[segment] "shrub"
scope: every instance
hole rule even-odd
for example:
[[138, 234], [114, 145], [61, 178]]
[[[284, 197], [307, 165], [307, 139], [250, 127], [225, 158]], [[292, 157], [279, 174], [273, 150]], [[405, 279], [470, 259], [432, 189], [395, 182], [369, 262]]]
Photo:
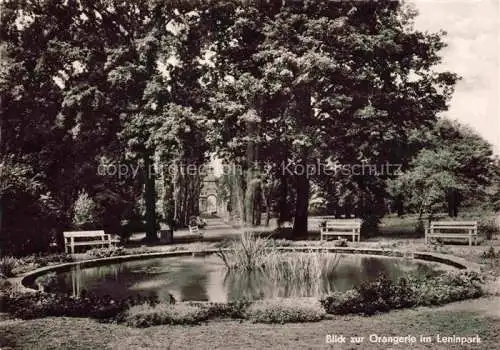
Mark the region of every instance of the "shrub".
[[35, 269], [53, 264], [65, 263], [74, 261], [73, 257], [64, 253], [62, 254], [52, 254], [44, 256], [34, 255], [24, 257], [15, 259], [17, 260], [17, 264], [13, 272], [15, 274], [21, 274]]
[[249, 306], [246, 312], [246, 317], [254, 322], [271, 323], [282, 323], [280, 324], [295, 322], [312, 322], [319, 321], [325, 317], [325, 311], [316, 300], [312, 301], [308, 299], [291, 299], [276, 299], [260, 300], [255, 302]]
[[378, 312], [384, 312], [394, 309], [418, 306], [441, 305], [446, 303], [478, 297], [484, 294], [482, 288], [483, 280], [479, 274], [471, 271], [459, 271], [433, 276], [428, 276], [421, 278], [401, 278], [398, 282], [394, 282], [381, 275], [376, 281], [364, 283], [355, 289], [342, 293], [337, 293], [322, 299], [321, 303], [327, 312], [333, 314], [356, 314], [371, 315]]
[[423, 220], [418, 220], [418, 221], [415, 227], [415, 235], [418, 237], [424, 237], [425, 235], [425, 224]]
[[92, 257], [98, 258], [102, 258], [115, 256], [119, 256], [126, 255], [128, 254], [123, 247], [115, 247], [111, 246], [113, 247], [95, 248], [91, 249], [86, 252], [86, 254]]
[[498, 236], [500, 232], [500, 228], [499, 224], [494, 220], [496, 219], [483, 219], [479, 221], [478, 226], [478, 234], [483, 235], [487, 240], [491, 240], [494, 236]]
[[158, 303], [157, 297], [141, 297], [129, 298], [117, 301], [108, 296], [101, 297], [88, 293], [83, 293], [79, 299], [71, 296], [39, 292], [32, 293], [13, 293], [0, 295], [0, 303], [3, 307], [3, 310], [18, 318], [27, 319], [40, 318], [54, 316], [79, 317], [87, 317], [102, 320], [121, 320], [125, 311], [130, 307], [134, 305], [147, 303], [154, 305]]
[[50, 292], [51, 290], [58, 282], [57, 274], [55, 272], [51, 272], [41, 276], [40, 277], [36, 279], [37, 284], [41, 287], [41, 290], [46, 292]]
[[320, 300], [320, 302], [326, 311], [327, 313], [341, 315], [352, 313], [361, 313], [359, 305], [360, 303], [361, 297], [358, 291], [354, 289], [343, 292], [335, 292], [331, 295], [324, 298]]
[[379, 216], [375, 214], [366, 214], [368, 215], [363, 215], [362, 219], [363, 219], [361, 227], [360, 233], [362, 237], [373, 237], [378, 235], [379, 234], [379, 230], [380, 216]]
[[422, 282], [414, 289], [414, 296], [416, 300], [416, 305], [430, 306], [431, 305], [440, 305], [456, 301], [479, 297], [484, 294], [482, 287], [483, 281], [482, 277], [476, 272], [467, 271], [465, 272], [460, 271], [458, 272], [450, 272]]
[[494, 259], [500, 256], [500, 252], [497, 253], [493, 247], [491, 247], [486, 251], [484, 251], [481, 255], [482, 258], [485, 259]]
[[189, 305], [200, 307], [205, 309], [208, 314], [208, 318], [225, 318], [242, 319], [246, 317], [245, 314], [247, 309], [251, 304], [250, 300], [242, 299], [243, 300], [234, 301], [226, 303], [216, 303], [194, 302], [187, 302], [188, 306]]
[[76, 229], [92, 229], [98, 221], [97, 206], [95, 202], [87, 193], [87, 191], [80, 191], [77, 199], [74, 204], [73, 220], [73, 224]]
[[6, 256], [8, 257], [4, 257], [0, 258], [0, 276], [8, 277], [12, 277], [15, 275], [14, 270], [18, 265], [19, 264], [19, 260], [15, 258]]
[[184, 304], [159, 304], [154, 306], [147, 304], [132, 306], [125, 314], [124, 321], [128, 326], [139, 327], [147, 327], [155, 325], [170, 324], [170, 325], [179, 324], [197, 324], [208, 319], [209, 318], [209, 314], [206, 309], [199, 306]]
[[[1, 292], [9, 290], [12, 286], [12, 285], [7, 279], [0, 276], [0, 292]], [[1, 309], [1, 305], [2, 305], [0, 301], [0, 311]]]
[[385, 312], [390, 310], [412, 306], [414, 305], [414, 301], [411, 288], [407, 280], [403, 278], [396, 283], [384, 276], [380, 276], [375, 282], [365, 282], [355, 289], [342, 293], [337, 293], [322, 300], [321, 303], [329, 313], [336, 314], [345, 314], [354, 313], [367, 315], [371, 315], [377, 312]]
[[334, 241], [334, 246], [337, 247], [346, 247], [348, 246], [348, 242], [347, 239], [343, 238], [341, 238]]

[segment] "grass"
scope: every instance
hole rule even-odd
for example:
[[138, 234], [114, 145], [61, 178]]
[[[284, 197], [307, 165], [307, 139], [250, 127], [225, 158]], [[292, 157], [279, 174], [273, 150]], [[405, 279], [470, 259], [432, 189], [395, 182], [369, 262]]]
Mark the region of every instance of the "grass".
[[[160, 326], [143, 329], [132, 328], [120, 325], [99, 323], [88, 319], [52, 318], [25, 321], [0, 321], [0, 348], [25, 349], [128, 349], [132, 350], [145, 349], [276, 349], [333, 349], [325, 343], [325, 334], [337, 334], [347, 336], [362, 336], [367, 337], [372, 334], [391, 336], [420, 335], [479, 335], [482, 342], [479, 346], [475, 344], [460, 346], [460, 349], [474, 349], [491, 350], [496, 349], [500, 340], [500, 318], [486, 312], [500, 300], [483, 298], [478, 300], [461, 302], [437, 308], [421, 308], [414, 310], [403, 310], [371, 317], [351, 316], [341, 316], [313, 323], [289, 324], [285, 326], [278, 324], [255, 324], [250, 322], [228, 321], [207, 323], [195, 327], [179, 325], [173, 326]], [[391, 347], [386, 344], [365, 343], [335, 348], [348, 349], [387, 349]], [[447, 349], [451, 347], [416, 343], [412, 349]], [[392, 349], [405, 349], [404, 345], [397, 345]]]

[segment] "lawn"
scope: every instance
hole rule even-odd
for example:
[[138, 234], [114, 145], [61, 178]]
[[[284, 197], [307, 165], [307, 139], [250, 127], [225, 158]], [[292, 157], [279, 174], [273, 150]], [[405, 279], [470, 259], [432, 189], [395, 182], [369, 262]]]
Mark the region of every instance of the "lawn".
[[[415, 343], [414, 349], [449, 349], [454, 347], [447, 344], [436, 344], [435, 335], [448, 336], [479, 336], [482, 344], [465, 344], [456, 348], [464, 349], [496, 349], [500, 340], [500, 313], [498, 307], [500, 299], [491, 297], [451, 304], [437, 308], [420, 308], [412, 310], [402, 310], [370, 317], [352, 316], [341, 316], [315, 323], [278, 325], [254, 324], [249, 322], [225, 321], [211, 322], [197, 326], [157, 326], [144, 329], [137, 329], [119, 325], [99, 323], [88, 319], [50, 318], [27, 321], [9, 320], [0, 321], [0, 349], [7, 349], [184, 349], [390, 349], [406, 349], [408, 345], [401, 344], [395, 345], [370, 343], [368, 338], [371, 333], [383, 336], [417, 336], [424, 335], [433, 337], [434, 344]], [[365, 341], [360, 344], [328, 345], [325, 340], [327, 334], [344, 335], [348, 340], [350, 336], [365, 337]]]

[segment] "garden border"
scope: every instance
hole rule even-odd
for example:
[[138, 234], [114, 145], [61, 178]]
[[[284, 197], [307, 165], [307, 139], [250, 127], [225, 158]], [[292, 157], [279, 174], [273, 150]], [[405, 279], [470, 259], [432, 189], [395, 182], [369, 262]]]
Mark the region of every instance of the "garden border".
[[[212, 248], [208, 249], [186, 250], [158, 252], [126, 255], [71, 262], [62, 264], [42, 267], [26, 273], [20, 276], [8, 279], [23, 291], [30, 292], [38, 291], [30, 287], [34, 282], [36, 278], [49, 272], [63, 271], [77, 265], [84, 267], [89, 267], [102, 265], [111, 263], [115, 263], [152, 258], [172, 257], [181, 256], [202, 256], [214, 254], [220, 251], [230, 251], [230, 248], [223, 248], [219, 249]], [[314, 251], [325, 251], [335, 253], [369, 255], [402, 258], [410, 258], [416, 260], [441, 263], [447, 265], [460, 269], [465, 269], [480, 272], [480, 265], [459, 257], [448, 255], [429, 252], [412, 252], [396, 250], [344, 247], [299, 246], [295, 247], [278, 247], [270, 248], [275, 250], [295, 252]]]

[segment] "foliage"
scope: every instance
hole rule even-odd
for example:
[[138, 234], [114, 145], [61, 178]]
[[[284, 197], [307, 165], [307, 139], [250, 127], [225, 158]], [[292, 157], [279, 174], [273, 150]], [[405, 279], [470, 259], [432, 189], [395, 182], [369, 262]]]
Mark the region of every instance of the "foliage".
[[15, 276], [14, 271], [14, 270], [19, 264], [18, 260], [15, 258], [7, 256], [8, 257], [1, 257], [0, 260], [0, 276], [9, 277]]
[[98, 258], [102, 258], [115, 256], [119, 256], [131, 254], [127, 249], [126, 251], [123, 247], [119, 247], [111, 246], [113, 247], [96, 248], [86, 251], [86, 254], [92, 257]]
[[73, 224], [75, 228], [83, 230], [96, 228], [96, 225], [98, 221], [97, 214], [97, 206], [94, 200], [90, 197], [86, 191], [80, 191], [77, 199], [74, 205]]
[[111, 320], [115, 319], [120, 320], [126, 310], [132, 306], [147, 303], [153, 305], [157, 303], [157, 298], [151, 297], [139, 297], [125, 299], [117, 301], [108, 296], [100, 297], [90, 293], [83, 293], [80, 298], [75, 298], [70, 296], [37, 292], [32, 293], [9, 293], [0, 295], [0, 303], [4, 311], [9, 313], [18, 318], [25, 319], [41, 318], [54, 316], [77, 317], [88, 317], [100, 320]]
[[[394, 197], [402, 195], [407, 209], [414, 212], [423, 213], [433, 213], [447, 210], [446, 206], [479, 206], [488, 196], [487, 192], [495, 169], [492, 160], [492, 152], [491, 145], [467, 127], [457, 122], [446, 119], [441, 119], [430, 128], [423, 128], [413, 137], [418, 140], [420, 150], [411, 161], [407, 170], [395, 179], [389, 182], [389, 190]], [[448, 198], [450, 189], [458, 192], [458, 198]]]
[[500, 252], [496, 252], [494, 248], [492, 247], [491, 247], [486, 251], [484, 251], [481, 255], [482, 258], [485, 259], [495, 259], [500, 256]]
[[[214, 82], [217, 86], [210, 118], [216, 127], [209, 133], [222, 157], [250, 167], [251, 161], [270, 162], [272, 173], [282, 186], [279, 208], [281, 213], [293, 188], [295, 206], [294, 234], [306, 233], [307, 229], [307, 210], [311, 179], [330, 176], [322, 173], [309, 177], [292, 172], [280, 177], [281, 163], [303, 166], [314, 160], [356, 164], [366, 161], [371, 164], [400, 163], [408, 158], [407, 136], [410, 130], [434, 120], [436, 113], [445, 109], [457, 77], [450, 73], [434, 73], [431, 67], [439, 62], [438, 52], [443, 48], [442, 33], [432, 34], [413, 31], [411, 24], [414, 14], [398, 2], [385, 2], [353, 4], [295, 2], [272, 6], [269, 2], [248, 3], [242, 12], [237, 5], [224, 8], [229, 15], [218, 34], [222, 37], [217, 44], [218, 68]], [[373, 176], [361, 175], [349, 179], [367, 192], [366, 187], [380, 188], [383, 184]], [[409, 77], [410, 72], [416, 72], [422, 78], [415, 81]], [[254, 119], [248, 120], [249, 111], [254, 111]], [[392, 74], [397, 76], [398, 84], [394, 84]], [[213, 11], [218, 14], [223, 11], [216, 7]], [[430, 96], [424, 100], [418, 96]], [[257, 152], [260, 158], [254, 159]]]
[[478, 226], [478, 234], [483, 235], [487, 240], [491, 240], [494, 236], [499, 236], [500, 232], [500, 226], [498, 222], [494, 219], [484, 219], [484, 218], [479, 221]]
[[126, 312], [124, 319], [125, 324], [135, 327], [146, 327], [164, 324], [198, 324], [209, 319], [229, 317], [240, 319], [248, 319], [254, 322], [271, 323], [308, 322], [320, 321], [326, 313], [317, 300], [305, 299], [275, 299], [256, 301], [252, 303], [243, 300], [224, 304], [216, 303], [211, 303], [191, 302], [172, 305], [165, 304], [161, 304], [153, 306], [149, 305], [138, 305], [131, 308]]
[[414, 296], [416, 300], [415, 305], [441, 305], [446, 303], [483, 296], [482, 285], [483, 281], [481, 277], [478, 273], [470, 272], [462, 272], [460, 273], [450, 273], [442, 275], [432, 279], [428, 279], [418, 284], [418, 288], [414, 288]]
[[244, 299], [239, 299], [241, 300], [226, 302], [228, 303], [217, 303], [195, 302], [187, 302], [188, 305], [196, 306], [205, 309], [210, 319], [217, 318], [223, 318], [244, 319], [245, 317], [247, 308], [251, 305], [251, 301]]
[[287, 298], [288, 299], [270, 299], [257, 301], [250, 305], [246, 311], [246, 317], [253, 322], [268, 323], [278, 323], [280, 324], [296, 322], [314, 322], [322, 320], [325, 314], [325, 310], [322, 308], [320, 303], [316, 300]]
[[[257, 193], [264, 194], [268, 213], [271, 189], [279, 188], [278, 212], [295, 215], [294, 234], [306, 233], [310, 184], [325, 174], [309, 177], [295, 173], [279, 176], [282, 162], [303, 166], [314, 160], [358, 164], [363, 161], [375, 164], [406, 162], [411, 154], [408, 145], [408, 132], [434, 120], [437, 113], [446, 110], [457, 76], [448, 72], [436, 72], [440, 50], [444, 48], [443, 33], [421, 33], [411, 26], [415, 13], [399, 2], [385, 1], [356, 3], [320, 1], [278, 2], [261, 1], [167, 2], [156, 1], [113, 2], [100, 0], [73, 6], [67, 1], [30, 2], [3, 1], [0, 30], [3, 41], [0, 72], [1, 118], [0, 162], [12, 156], [14, 173], [27, 186], [11, 187], [13, 181], [1, 179], [0, 186], [15, 190], [16, 196], [1, 195], [2, 235], [10, 254], [47, 250], [48, 235], [61, 235], [72, 223], [74, 203], [83, 187], [95, 201], [101, 226], [116, 233], [140, 197], [144, 196], [147, 239], [156, 238], [156, 209], [159, 174], [164, 185], [160, 199], [164, 219], [171, 219], [173, 198], [180, 225], [197, 212], [200, 177], [179, 176], [174, 178], [154, 167], [203, 163], [208, 150], [215, 151], [224, 159], [250, 170], [252, 161], [269, 162], [269, 171], [259, 180], [259, 170], [238, 181], [238, 193], [243, 193], [245, 204], [260, 203]], [[363, 175], [349, 177], [348, 182], [365, 194], [384, 189], [379, 179]], [[127, 176], [104, 176], [98, 172], [103, 163], [128, 167]], [[76, 223], [92, 221], [86, 213]], [[26, 220], [12, 220], [22, 211]]]
[[41, 276], [36, 279], [36, 282], [40, 290], [44, 292], [51, 292], [51, 290], [58, 282], [57, 273], [55, 272], [50, 272], [52, 273], [48, 273]]
[[379, 233], [379, 229], [378, 226], [380, 222], [380, 216], [376, 214], [368, 214], [363, 218], [361, 226], [360, 235], [363, 237], [371, 237], [375, 236]]
[[179, 304], [160, 304], [156, 305], [144, 304], [131, 307], [126, 313], [124, 317], [124, 321], [126, 325], [136, 327], [147, 327], [157, 325], [168, 324], [172, 325], [179, 324], [197, 324], [208, 319], [209, 313], [204, 309], [200, 307], [183, 303]]
[[52, 264], [56, 264], [68, 262], [72, 262], [74, 258], [70, 255], [64, 254], [52, 254], [50, 255], [32, 255], [18, 258], [14, 257], [3, 257], [2, 260], [10, 261], [7, 263], [14, 267], [10, 270], [13, 275], [18, 275], [32, 270]]
[[412, 277], [402, 278], [395, 282], [381, 275], [375, 282], [366, 282], [354, 289], [343, 293], [336, 293], [321, 300], [322, 304], [327, 312], [333, 314], [355, 314], [370, 315], [395, 309], [419, 306], [440, 305], [455, 301], [480, 297], [483, 293], [482, 285], [483, 281], [479, 274], [471, 271], [460, 271], [442, 274], [435, 276], [427, 276], [419, 279]]

